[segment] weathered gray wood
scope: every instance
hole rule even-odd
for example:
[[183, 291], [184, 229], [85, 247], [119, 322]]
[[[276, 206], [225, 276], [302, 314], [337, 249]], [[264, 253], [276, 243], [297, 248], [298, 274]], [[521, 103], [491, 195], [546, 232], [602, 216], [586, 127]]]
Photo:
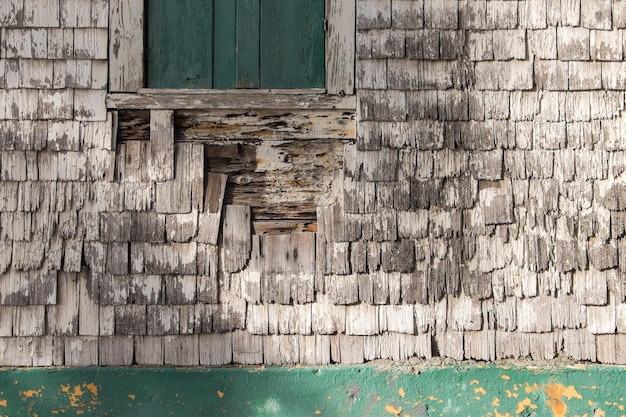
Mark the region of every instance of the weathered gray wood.
[[27, 367], [32, 365], [32, 357], [33, 337], [14, 337], [12, 338], [0, 338], [0, 363], [4, 366]]
[[117, 109], [151, 109], [177, 109], [181, 110], [202, 109], [248, 109], [252, 110], [275, 109], [291, 110], [296, 109], [323, 109], [354, 110], [356, 106], [356, 96], [326, 95], [309, 91], [273, 90], [238, 91], [234, 90], [203, 90], [195, 92], [188, 90], [182, 91], [178, 90], [166, 91], [160, 90], [144, 90], [136, 94], [109, 94], [107, 98], [107, 107]]
[[230, 364], [233, 359], [233, 346], [232, 333], [205, 334], [199, 335], [200, 365], [207, 366], [217, 366]]
[[226, 272], [236, 272], [242, 270], [247, 264], [250, 256], [251, 246], [251, 218], [250, 207], [239, 205], [226, 205], [223, 224], [222, 248], [221, 251], [222, 269]]
[[232, 362], [246, 365], [244, 364], [258, 364], [263, 363], [263, 336], [252, 335], [245, 331], [238, 330], [232, 333]]
[[323, 365], [330, 364], [331, 357], [330, 356], [330, 336], [317, 334], [309, 336], [299, 336], [299, 348], [300, 354], [299, 363], [307, 365]]
[[355, 336], [335, 335], [331, 337], [331, 360], [335, 362], [339, 362], [343, 364], [360, 364], [364, 362], [364, 336]]
[[246, 301], [231, 291], [228, 291], [222, 288], [220, 295], [220, 304], [216, 307], [213, 319], [213, 330], [216, 332], [230, 331], [236, 329], [241, 329], [245, 328]]
[[197, 290], [197, 301], [200, 303], [205, 303], [218, 304], [218, 272], [219, 254], [217, 246], [198, 244], [198, 265]]
[[195, 275], [176, 275], [172, 276], [164, 276], [165, 299], [165, 303], [170, 304], [182, 305], [183, 304], [192, 304], [196, 302], [196, 291], [197, 283]]
[[39, 304], [52, 305], [57, 303], [57, 271], [50, 271], [42, 269], [38, 271], [29, 271], [28, 282], [29, 304]]
[[391, 305], [377, 306], [380, 332], [389, 332], [407, 334], [415, 334], [415, 322], [413, 305], [404, 305]]
[[447, 322], [449, 327], [457, 331], [472, 330], [477, 331], [482, 329], [483, 322], [482, 315], [481, 304], [479, 300], [474, 300], [463, 294], [458, 297], [448, 297], [448, 313]]
[[194, 242], [184, 243], [172, 243], [166, 244], [159, 244], [147, 245], [144, 247], [145, 265], [145, 272], [149, 274], [171, 274], [192, 275], [197, 273], [197, 266], [196, 261], [198, 245]]
[[168, 181], [174, 178], [174, 124], [174, 110], [152, 110], [150, 113], [150, 140], [148, 160], [149, 164], [149, 179], [156, 181]]
[[109, 91], [116, 92], [135, 92], [144, 86], [144, 70], [143, 66], [144, 56], [144, 2], [140, 0], [112, 0], [109, 6], [109, 31], [111, 38], [109, 44], [109, 66], [110, 80]]
[[78, 313], [78, 331], [81, 336], [95, 336], [99, 334], [99, 322], [98, 287], [98, 282], [92, 276], [88, 269], [84, 268], [78, 276]]
[[380, 333], [377, 307], [369, 304], [362, 303], [360, 304], [350, 305], [346, 307], [346, 335], [375, 335]]
[[356, 134], [355, 116], [353, 112], [341, 111], [333, 109], [277, 111], [267, 110], [216, 110], [209, 112], [193, 111], [177, 111], [176, 116], [177, 140], [208, 140], [261, 139], [265, 140], [304, 139], [354, 139]]
[[55, 364], [55, 356], [58, 355], [59, 345], [59, 338], [51, 336], [43, 336], [39, 337], [34, 337], [32, 347], [32, 365], [36, 367], [51, 366]]
[[18, 307], [14, 310], [13, 321], [13, 336], [39, 336], [44, 335], [46, 331], [45, 312], [46, 307], [34, 305], [35, 306], [22, 306]]
[[147, 365], [158, 366], [163, 365], [164, 359], [163, 338], [159, 336], [136, 336], [134, 339], [134, 357], [137, 365]]
[[337, 333], [344, 333], [346, 326], [346, 306], [342, 305], [337, 305], [331, 301], [330, 297], [326, 295], [322, 295], [318, 294], [316, 301], [312, 306], [312, 333], [326, 335]]
[[194, 366], [199, 364], [199, 354], [198, 335], [180, 335], [176, 336], [164, 336], [164, 365], [185, 366]]
[[11, 269], [0, 276], [0, 304], [5, 305], [27, 305], [29, 300], [28, 289], [28, 280], [25, 272], [21, 272]]
[[92, 366], [98, 365], [98, 337], [93, 336], [84, 336], [80, 337], [67, 337], [64, 339], [65, 345], [64, 347], [65, 357], [64, 365], [77, 367]]
[[115, 335], [145, 335], [146, 333], [147, 322], [146, 305], [119, 305], [114, 307], [115, 331]]
[[358, 302], [358, 274], [344, 275], [324, 275], [324, 286], [328, 295], [333, 303], [344, 305], [353, 304]]
[[180, 214], [171, 214], [166, 216], [166, 240], [173, 242], [187, 242], [196, 236], [198, 229], [198, 212], [195, 208], [190, 213]]
[[354, 0], [328, 0], [326, 4], [327, 27], [326, 36], [326, 69], [327, 91], [330, 94], [353, 94], [354, 90], [355, 76], [354, 64], [355, 56], [355, 44], [356, 8]]
[[268, 365], [292, 365], [298, 363], [300, 354], [299, 349], [299, 337], [297, 336], [272, 335], [263, 338], [263, 343], [264, 363]]
[[487, 361], [494, 361], [496, 358], [496, 332], [493, 330], [483, 330], [481, 331], [470, 331], [464, 333], [464, 355], [466, 359], [482, 360]]
[[99, 345], [99, 349], [98, 353], [100, 366], [129, 366], [133, 364], [134, 345], [132, 336], [109, 336], [107, 337], [102, 337], [98, 339]]
[[179, 334], [180, 330], [180, 311], [179, 306], [173, 306], [149, 305], [147, 308], [147, 316], [146, 320], [147, 332], [148, 335], [172, 335]]
[[58, 301], [56, 305], [52, 306], [47, 306], [47, 333], [53, 335], [78, 335], [79, 331], [79, 308], [80, 304], [79, 289], [79, 276], [75, 273], [59, 273], [58, 280]]
[[171, 181], [161, 182], [157, 182], [156, 195], [156, 211], [159, 213], [189, 213], [192, 208], [192, 185], [189, 176], [191, 166], [194, 161], [192, 151], [194, 147], [191, 143], [180, 143], [175, 145], [175, 179]]

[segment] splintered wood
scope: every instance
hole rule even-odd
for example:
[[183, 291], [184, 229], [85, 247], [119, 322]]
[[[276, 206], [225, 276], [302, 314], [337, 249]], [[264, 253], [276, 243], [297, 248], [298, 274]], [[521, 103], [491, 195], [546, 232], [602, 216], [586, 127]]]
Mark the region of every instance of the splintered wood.
[[[343, 145], [356, 137], [354, 111], [340, 111], [332, 109], [315, 110], [258, 110], [254, 111], [224, 110], [203, 111], [189, 110], [172, 112], [167, 110], [119, 110], [118, 134], [121, 141], [118, 146], [124, 161], [132, 161], [117, 168], [121, 175], [147, 180], [156, 180], [157, 207], [159, 211], [170, 212], [182, 204], [187, 207], [188, 195], [168, 198], [181, 190], [179, 177], [174, 171], [187, 172], [190, 168], [198, 170], [204, 165], [205, 191], [204, 211], [200, 215], [202, 242], [216, 244], [222, 204], [248, 206], [251, 210], [252, 227], [255, 234], [276, 234], [317, 231], [316, 220], [317, 207], [329, 205], [334, 172], [343, 168]], [[173, 152], [174, 141], [179, 145], [186, 141], [204, 149], [204, 160], [189, 166], [191, 160], [181, 160], [182, 154], [176, 158], [162, 159]], [[141, 155], [148, 152], [148, 161], [141, 161]], [[221, 200], [212, 196], [219, 192], [224, 196]], [[146, 204], [139, 201], [134, 204], [140, 207]]]

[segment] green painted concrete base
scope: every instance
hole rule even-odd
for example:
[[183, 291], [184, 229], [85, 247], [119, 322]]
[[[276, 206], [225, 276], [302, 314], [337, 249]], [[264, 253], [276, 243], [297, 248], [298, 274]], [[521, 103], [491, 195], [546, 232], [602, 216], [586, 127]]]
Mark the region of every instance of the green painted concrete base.
[[369, 366], [348, 367], [288, 368], [151, 369], [143, 368], [112, 368], [8, 369], [0, 370], [0, 416], [148, 416], [152, 417], [181, 416], [431, 416], [625, 416], [626, 372], [625, 368], [596, 366], [527, 368], [508, 366], [459, 365], [443, 367], [388, 369]]

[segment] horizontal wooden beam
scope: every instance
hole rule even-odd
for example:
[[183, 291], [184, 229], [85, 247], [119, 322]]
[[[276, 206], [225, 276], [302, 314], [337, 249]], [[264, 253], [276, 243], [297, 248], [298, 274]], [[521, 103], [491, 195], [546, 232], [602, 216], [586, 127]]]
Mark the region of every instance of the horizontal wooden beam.
[[324, 109], [320, 110], [315, 109], [301, 110], [297, 109], [290, 111], [262, 110], [254, 111], [217, 110], [207, 111], [180, 111], [176, 113], [177, 140], [198, 140], [271, 139], [275, 140], [284, 139], [309, 139], [356, 139], [356, 126], [354, 112], [331, 110]]
[[323, 94], [323, 90], [256, 90], [252, 91], [224, 90], [155, 90], [145, 89], [136, 94], [117, 93], [107, 95], [107, 105], [109, 109], [147, 109], [151, 110], [208, 109], [240, 109], [247, 110], [270, 109], [283, 110], [306, 109], [325, 109], [348, 110], [354, 111], [356, 107], [356, 97], [348, 95], [333, 95]]

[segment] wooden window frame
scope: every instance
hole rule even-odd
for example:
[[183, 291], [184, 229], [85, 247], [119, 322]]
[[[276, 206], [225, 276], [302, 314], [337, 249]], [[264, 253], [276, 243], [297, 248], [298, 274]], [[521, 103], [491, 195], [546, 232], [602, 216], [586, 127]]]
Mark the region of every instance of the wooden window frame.
[[144, 25], [145, 19], [144, 0], [110, 0], [109, 41], [109, 93], [107, 99], [107, 106], [112, 109], [207, 109], [211, 108], [230, 109], [239, 108], [262, 109], [312, 109], [319, 108], [350, 109], [354, 110], [356, 106], [355, 89], [355, 39], [356, 33], [355, 0], [325, 0], [325, 72], [326, 89], [282, 90], [262, 90], [258, 89], [242, 90], [150, 89], [144, 88], [145, 82], [144, 58], [145, 36]]

